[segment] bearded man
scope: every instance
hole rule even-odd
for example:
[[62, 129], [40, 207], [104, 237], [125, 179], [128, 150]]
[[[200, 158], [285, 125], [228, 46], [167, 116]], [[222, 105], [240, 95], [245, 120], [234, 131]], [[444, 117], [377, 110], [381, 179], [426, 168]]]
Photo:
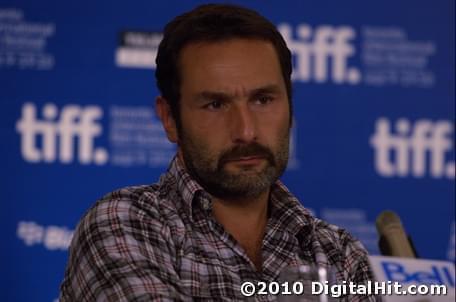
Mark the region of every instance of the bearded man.
[[[156, 184], [124, 188], [107, 195], [96, 203], [80, 222], [71, 245], [69, 262], [61, 289], [61, 301], [237, 301], [245, 299], [240, 289], [243, 282], [276, 282], [284, 269], [304, 265], [316, 265], [335, 268], [337, 280], [364, 284], [372, 278], [365, 249], [344, 230], [313, 217], [278, 179], [287, 167], [292, 116], [291, 54], [280, 34], [272, 23], [254, 11], [233, 5], [203, 5], [174, 19], [166, 26], [156, 60], [156, 80], [161, 93], [156, 100], [156, 110], [169, 140], [177, 145], [177, 153], [168, 170]], [[375, 301], [378, 297], [353, 295], [345, 297], [348, 301]], [[253, 299], [267, 301], [278, 298], [272, 295], [255, 295]]]

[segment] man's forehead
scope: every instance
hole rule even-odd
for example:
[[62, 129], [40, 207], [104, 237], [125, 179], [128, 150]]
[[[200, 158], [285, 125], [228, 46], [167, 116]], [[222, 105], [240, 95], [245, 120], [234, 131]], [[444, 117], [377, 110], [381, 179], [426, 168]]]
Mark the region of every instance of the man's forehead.
[[251, 73], [255, 73], [255, 77], [260, 78], [276, 73], [281, 74], [279, 58], [271, 42], [263, 41], [264, 40], [241, 39], [230, 39], [230, 40], [193, 43], [185, 47], [181, 52], [179, 59], [179, 69], [182, 77], [185, 74], [191, 74], [192, 78], [196, 76], [195, 72], [198, 72], [198, 76], [211, 76], [211, 73], [217, 73], [218, 76], [225, 73], [229, 74], [244, 75]]
[[[245, 49], [254, 47], [257, 51], [266, 52], [271, 51], [275, 54], [275, 58], [278, 60], [278, 55], [272, 42], [263, 39], [255, 38], [250, 38], [234, 37], [230, 38], [221, 40], [198, 41], [194, 41], [187, 44], [180, 50], [178, 58], [179, 64], [181, 66], [185, 56], [185, 60], [189, 54], [194, 55], [198, 53], [206, 52], [210, 52], [216, 49], [220, 50], [224, 50], [232, 46], [236, 46], [236, 48], [245, 48]], [[244, 53], [237, 53], [241, 56]], [[218, 55], [215, 52], [214, 55]], [[191, 59], [191, 57], [187, 59]]]

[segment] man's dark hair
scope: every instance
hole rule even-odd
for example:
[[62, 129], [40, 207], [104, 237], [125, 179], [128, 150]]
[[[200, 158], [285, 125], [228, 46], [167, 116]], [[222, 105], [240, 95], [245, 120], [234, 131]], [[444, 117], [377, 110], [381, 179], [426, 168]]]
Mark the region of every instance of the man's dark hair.
[[280, 63], [282, 74], [286, 87], [290, 110], [290, 120], [292, 115], [292, 94], [291, 75], [292, 69], [291, 54], [282, 36], [273, 24], [255, 11], [235, 5], [219, 4], [206, 4], [198, 7], [173, 19], [165, 28], [163, 38], [159, 46], [156, 61], [156, 74], [157, 85], [162, 95], [169, 103], [172, 115], [179, 129], [181, 129], [179, 103], [181, 82], [179, 68], [179, 56], [181, 51], [187, 44], [198, 42], [216, 42], [236, 38], [257, 39], [271, 42], [275, 49]]

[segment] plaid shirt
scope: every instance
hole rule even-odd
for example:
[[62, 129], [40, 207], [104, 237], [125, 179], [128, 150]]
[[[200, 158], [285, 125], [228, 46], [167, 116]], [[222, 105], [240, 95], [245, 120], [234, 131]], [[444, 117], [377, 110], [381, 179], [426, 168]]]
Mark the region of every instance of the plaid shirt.
[[[270, 212], [262, 247], [263, 266], [261, 271], [257, 271], [245, 252], [231, 235], [214, 219], [211, 209], [211, 197], [185, 171], [176, 157], [172, 162], [167, 173], [161, 176], [158, 184], [125, 188], [111, 193], [100, 200], [88, 211], [78, 226], [71, 245], [69, 261], [61, 288], [60, 301], [189, 301], [197, 300], [218, 301], [233, 301], [246, 300], [239, 289], [244, 281], [267, 282], [277, 281], [280, 273], [284, 268], [305, 264], [315, 264], [335, 267], [338, 280], [351, 281], [360, 284], [373, 279], [365, 249], [344, 230], [313, 217], [286, 188], [280, 181], [273, 185], [270, 196]], [[375, 296], [350, 296], [343, 300], [354, 301], [377, 301]], [[276, 297], [272, 295], [257, 295], [249, 299], [257, 301], [274, 301]]]

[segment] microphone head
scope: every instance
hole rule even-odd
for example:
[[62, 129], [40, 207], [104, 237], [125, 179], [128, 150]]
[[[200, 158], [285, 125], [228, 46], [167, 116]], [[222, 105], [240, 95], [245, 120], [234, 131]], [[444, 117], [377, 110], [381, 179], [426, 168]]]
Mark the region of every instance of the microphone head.
[[400, 219], [398, 215], [394, 212], [390, 210], [386, 210], [381, 213], [378, 216], [376, 220], [376, 227], [379, 234], [381, 235], [385, 234], [385, 230], [391, 227], [396, 227], [398, 226], [402, 228], [402, 224]]
[[379, 242], [379, 246], [380, 250], [383, 255], [400, 257], [404, 257], [415, 258], [417, 255], [409, 236], [408, 237], [403, 227], [400, 219], [398, 215], [394, 212], [390, 210], [382, 212], [377, 218], [376, 223], [376, 227], [378, 232], [380, 236]]

